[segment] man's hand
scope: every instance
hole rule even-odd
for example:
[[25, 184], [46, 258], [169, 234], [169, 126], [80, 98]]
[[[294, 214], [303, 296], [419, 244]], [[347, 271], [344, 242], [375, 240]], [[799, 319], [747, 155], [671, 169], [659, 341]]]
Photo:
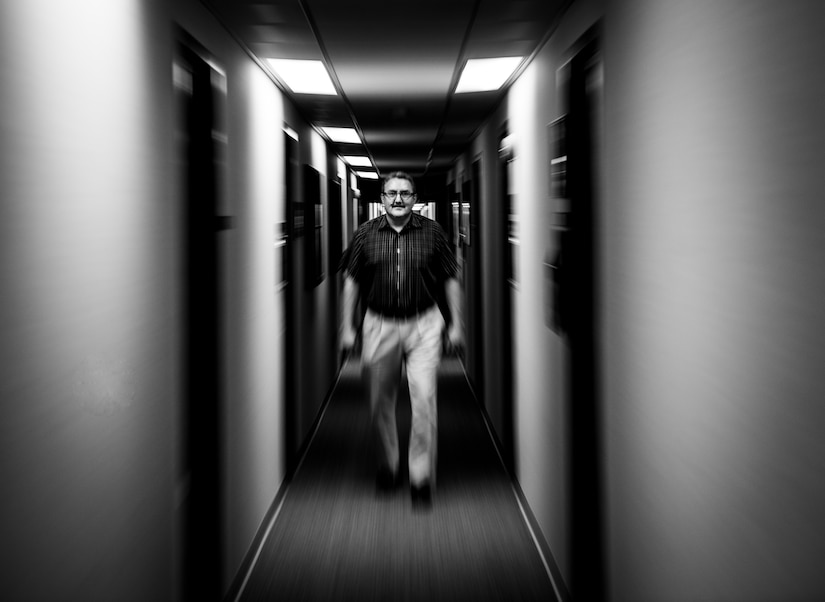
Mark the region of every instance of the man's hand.
[[354, 326], [356, 304], [359, 294], [359, 287], [355, 280], [350, 276], [346, 276], [344, 281], [343, 302], [343, 312], [340, 347], [340, 352], [342, 357], [346, 356], [354, 347], [356, 342], [357, 332]]
[[461, 290], [459, 282], [456, 278], [450, 278], [445, 283], [445, 291], [450, 312], [450, 323], [446, 334], [445, 349], [446, 353], [454, 353], [459, 356], [464, 346], [461, 313]]
[[447, 330], [446, 341], [446, 349], [448, 352], [459, 353], [463, 346], [463, 332], [461, 326], [455, 323], [452, 323]]
[[356, 330], [351, 326], [344, 326], [341, 337], [341, 352], [348, 352], [354, 348], [357, 335]]

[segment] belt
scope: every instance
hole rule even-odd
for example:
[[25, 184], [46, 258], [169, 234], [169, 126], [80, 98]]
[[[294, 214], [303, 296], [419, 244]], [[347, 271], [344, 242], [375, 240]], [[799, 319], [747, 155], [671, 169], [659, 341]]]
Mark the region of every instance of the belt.
[[368, 309], [385, 317], [394, 318], [410, 318], [425, 312], [429, 310], [435, 306], [435, 302], [426, 306], [407, 308], [402, 307], [390, 308], [377, 308], [368, 305]]

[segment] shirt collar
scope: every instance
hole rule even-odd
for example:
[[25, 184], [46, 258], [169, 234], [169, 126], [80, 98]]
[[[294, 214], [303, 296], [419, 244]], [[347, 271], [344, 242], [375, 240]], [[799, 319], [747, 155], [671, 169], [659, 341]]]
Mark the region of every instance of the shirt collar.
[[[422, 228], [422, 217], [414, 211], [411, 215], [411, 218], [401, 231], [403, 231], [409, 228], [418, 229]], [[386, 214], [382, 214], [380, 218], [381, 221], [378, 228], [387, 228], [392, 229]]]

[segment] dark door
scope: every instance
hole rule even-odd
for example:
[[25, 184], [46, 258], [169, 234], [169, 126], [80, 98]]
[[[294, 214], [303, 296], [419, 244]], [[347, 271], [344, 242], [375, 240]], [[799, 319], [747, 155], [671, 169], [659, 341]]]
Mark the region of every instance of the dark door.
[[304, 206], [299, 194], [298, 182], [300, 165], [299, 160], [299, 143], [285, 128], [284, 135], [285, 150], [284, 155], [284, 179], [287, 221], [286, 228], [286, 245], [284, 253], [284, 266], [286, 286], [285, 297], [285, 387], [284, 422], [285, 426], [284, 449], [288, 471], [293, 470], [297, 462], [297, 455], [300, 439], [299, 401], [302, 397], [302, 382], [299, 377], [303, 347], [299, 329], [303, 281], [301, 267], [303, 256], [301, 245], [304, 234]]
[[479, 204], [480, 194], [480, 161], [475, 161], [472, 166], [469, 176], [461, 183], [461, 203], [462, 245], [464, 261], [464, 283], [466, 299], [466, 313], [464, 317], [466, 353], [466, 366], [469, 378], [473, 385], [480, 402], [484, 404], [483, 361], [483, 293], [482, 284], [480, 208]]
[[597, 226], [597, 194], [596, 179], [598, 159], [602, 86], [602, 63], [598, 38], [595, 32], [590, 32], [576, 45], [570, 61], [559, 71], [560, 93], [565, 116], [555, 125], [560, 135], [554, 136], [563, 146], [554, 159], [567, 167], [561, 174], [563, 185], [555, 187], [568, 199], [569, 209], [565, 217], [566, 227], [560, 231], [560, 253], [555, 263], [559, 273], [559, 328], [566, 335], [569, 347], [569, 388], [568, 392], [570, 445], [571, 540], [570, 545], [572, 595], [575, 599], [604, 600], [604, 580], [600, 446], [599, 377], [597, 347]]
[[[327, 231], [328, 241], [327, 268], [331, 280], [330, 285], [329, 324], [338, 325], [340, 310], [339, 304], [342, 279], [338, 273], [339, 265], [341, 261], [343, 248], [343, 238], [342, 186], [337, 176], [328, 178], [328, 226]], [[337, 349], [337, 328], [329, 328], [328, 343], [330, 349]]]
[[481, 213], [481, 160], [475, 160], [472, 165], [469, 185], [470, 219], [470, 253], [471, 261], [470, 266], [472, 281], [470, 303], [472, 308], [469, 326], [472, 330], [472, 341], [474, 373], [476, 377], [476, 392], [481, 402], [485, 402], [484, 394], [485, 390], [483, 376], [485, 368], [484, 361], [484, 306], [482, 257], [481, 253], [482, 247], [481, 235], [482, 231]]
[[512, 300], [512, 289], [516, 286], [518, 276], [515, 263], [518, 252], [518, 236], [514, 204], [514, 197], [511, 193], [510, 178], [511, 165], [514, 159], [513, 150], [505, 125], [500, 136], [497, 161], [498, 179], [498, 192], [496, 196], [499, 208], [499, 229], [497, 235], [501, 238], [499, 259], [504, 267], [499, 307], [495, 309], [501, 325], [501, 347], [498, 352], [499, 366], [502, 382], [502, 427], [501, 440], [503, 457], [508, 467], [516, 475], [514, 444], [514, 420], [513, 403], [514, 393], [513, 378], [514, 370]]
[[222, 150], [219, 136], [214, 135], [221, 130], [220, 108], [222, 104], [223, 75], [214, 68], [201, 47], [181, 32], [174, 65], [175, 83], [177, 156], [182, 199], [182, 230], [183, 364], [182, 453], [178, 489], [183, 492], [183, 565], [182, 594], [185, 600], [220, 600], [221, 548], [220, 528], [219, 393], [221, 386], [218, 236], [222, 223], [217, 216], [219, 161]]

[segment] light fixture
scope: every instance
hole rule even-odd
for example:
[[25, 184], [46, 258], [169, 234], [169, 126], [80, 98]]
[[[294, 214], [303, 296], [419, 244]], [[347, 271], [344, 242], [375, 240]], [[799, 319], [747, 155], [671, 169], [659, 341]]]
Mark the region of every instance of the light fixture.
[[271, 58], [267, 61], [278, 76], [294, 93], [328, 95], [336, 95], [337, 93], [326, 69], [321, 61], [313, 60], [275, 59]]
[[372, 165], [371, 160], [366, 156], [344, 156], [343, 159], [350, 165], [356, 167], [371, 167]]
[[380, 178], [376, 172], [368, 171], [356, 171], [355, 174], [359, 177], [366, 179], [374, 179], [376, 180]]
[[524, 57], [501, 57], [497, 58], [469, 59], [465, 65], [454, 93], [462, 93], [498, 90], [514, 72], [522, 61]]
[[361, 142], [357, 132], [354, 128], [340, 127], [322, 127], [320, 128], [323, 132], [331, 141], [341, 143], [349, 143], [360, 144]]

